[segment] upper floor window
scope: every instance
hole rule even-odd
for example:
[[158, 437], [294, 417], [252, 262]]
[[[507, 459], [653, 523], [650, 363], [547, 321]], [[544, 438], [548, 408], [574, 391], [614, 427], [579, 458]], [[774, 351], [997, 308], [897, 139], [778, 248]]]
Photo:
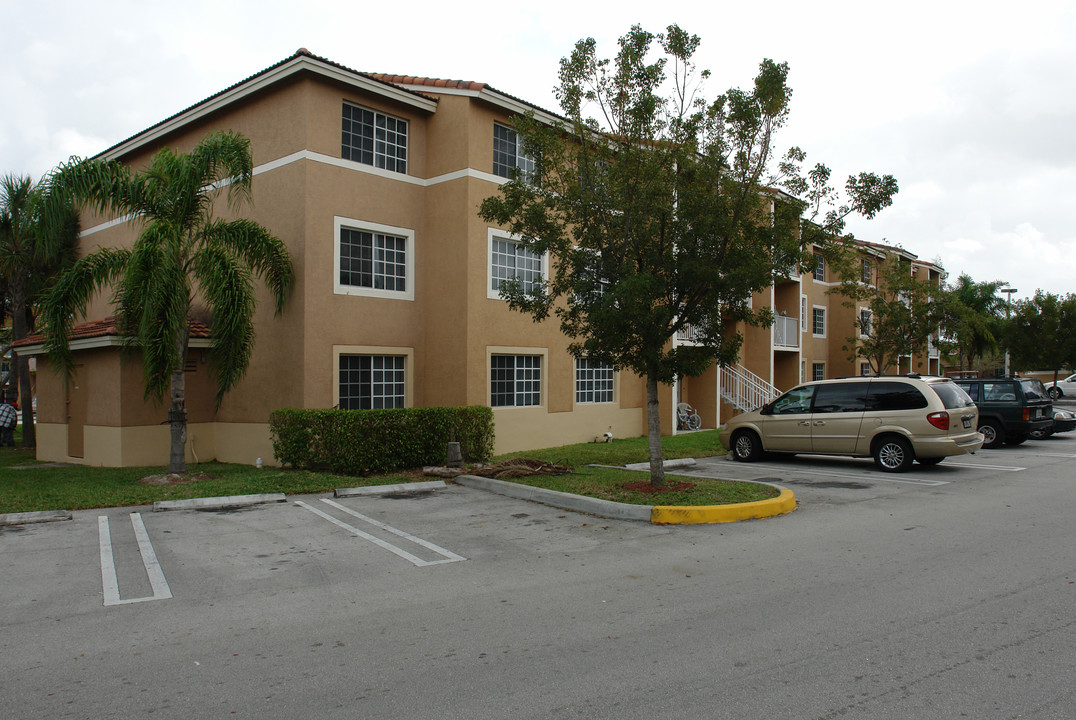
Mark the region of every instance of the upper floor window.
[[861, 308], [859, 311], [859, 319], [858, 323], [859, 329], [859, 335], [862, 337], [870, 337], [872, 328], [872, 316], [873, 314], [871, 310]]
[[528, 182], [533, 182], [535, 175], [535, 163], [533, 158], [525, 154], [516, 132], [510, 128], [499, 123], [494, 123], [494, 148], [493, 173], [498, 176], [508, 178], [512, 177], [514, 169], [518, 168], [524, 180]]
[[873, 264], [869, 258], [862, 258], [862, 282], [866, 284], [871, 284], [873, 276]]
[[505, 281], [518, 278], [524, 291], [529, 293], [544, 281], [544, 257], [533, 252], [518, 242], [507, 237], [496, 235], [490, 232], [490, 280], [487, 296], [491, 298], [500, 298], [501, 287]]
[[406, 229], [336, 217], [335, 224], [337, 245], [335, 293], [347, 295], [359, 295], [397, 299], [414, 299], [414, 290], [412, 281], [414, 265], [413, 232]]
[[342, 114], [342, 158], [396, 172], [406, 173], [408, 133], [408, 121], [344, 102]]
[[812, 334], [815, 336], [825, 336], [826, 316], [826, 311], [824, 308], [814, 307], [813, 310]]
[[824, 256], [816, 252], [814, 256], [816, 262], [813, 274], [814, 279], [818, 281], [825, 281], [825, 261]]

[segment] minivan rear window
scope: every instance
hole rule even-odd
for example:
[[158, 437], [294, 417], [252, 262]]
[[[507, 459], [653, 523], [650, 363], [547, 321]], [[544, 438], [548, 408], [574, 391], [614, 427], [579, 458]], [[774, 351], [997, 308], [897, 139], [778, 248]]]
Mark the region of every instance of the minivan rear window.
[[[975, 402], [963, 386], [950, 382], [937, 382], [930, 385], [942, 401], [943, 405], [946, 409], [955, 409], [974, 406]], [[976, 386], [972, 385], [968, 388], [974, 390]]]
[[918, 389], [912, 385], [907, 383], [883, 381], [872, 381], [870, 385], [868, 404], [868, 410], [885, 411], [907, 410], [924, 408], [928, 406], [928, 401]]

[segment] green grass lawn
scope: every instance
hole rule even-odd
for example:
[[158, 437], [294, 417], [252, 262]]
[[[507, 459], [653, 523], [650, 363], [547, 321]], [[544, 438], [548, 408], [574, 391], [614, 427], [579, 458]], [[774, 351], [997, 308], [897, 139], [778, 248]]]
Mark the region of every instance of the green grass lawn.
[[[147, 505], [159, 500], [265, 493], [299, 494], [329, 492], [336, 488], [399, 483], [424, 479], [418, 470], [371, 477], [346, 477], [326, 473], [210, 462], [190, 465], [189, 471], [204, 477], [191, 482], [163, 485], [146, 484], [140, 481], [147, 476], [164, 473], [164, 467], [104, 468], [70, 465], [55, 466], [37, 463], [32, 451], [0, 449], [0, 513], [61, 509], [71, 510], [106, 507]], [[693, 489], [655, 494], [626, 490], [624, 484], [648, 480], [648, 474], [614, 469], [585, 467], [589, 465], [621, 465], [648, 460], [646, 437], [639, 437], [598, 444], [587, 443], [499, 456], [496, 460], [525, 456], [571, 466], [576, 470], [571, 475], [524, 478], [514, 481], [579, 494], [645, 505], [706, 505], [753, 501], [777, 495], [768, 486], [691, 478]], [[714, 430], [663, 438], [663, 450], [666, 459], [710, 456], [722, 453]], [[668, 476], [670, 486], [685, 479]]]

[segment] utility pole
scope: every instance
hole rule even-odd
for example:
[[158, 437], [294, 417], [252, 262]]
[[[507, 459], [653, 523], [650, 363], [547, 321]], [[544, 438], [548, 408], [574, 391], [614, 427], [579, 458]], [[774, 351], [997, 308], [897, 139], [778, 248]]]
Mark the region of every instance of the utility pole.
[[[999, 289], [999, 291], [1007, 295], [1006, 306], [1006, 317], [1007, 323], [1010, 319], [1011, 303], [1011, 294], [1019, 290], [1009, 287], [1004, 287]], [[1010, 350], [1006, 341], [1004, 372], [1005, 377], [1010, 377]]]

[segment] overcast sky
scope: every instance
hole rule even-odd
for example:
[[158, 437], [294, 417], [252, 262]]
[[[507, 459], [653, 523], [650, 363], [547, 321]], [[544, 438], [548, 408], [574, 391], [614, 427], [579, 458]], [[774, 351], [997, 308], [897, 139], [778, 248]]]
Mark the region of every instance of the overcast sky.
[[770, 0], [763, 2], [541, 2], [330, 2], [326, 0], [193, 0], [180, 4], [154, 1], [0, 0], [0, 173], [44, 174], [71, 155], [92, 155], [286, 57], [300, 47], [354, 69], [480, 81], [551, 110], [558, 109], [552, 93], [560, 60], [580, 37], [595, 36], [603, 56], [616, 53], [616, 39], [635, 22], [656, 33], [674, 22], [703, 38], [697, 63], [713, 73], [704, 90], [710, 98], [731, 87], [748, 87], [763, 57], [791, 64], [792, 119], [777, 140], [780, 146], [800, 145], [811, 162], [826, 162], [839, 180], [863, 170], [896, 175], [901, 189], [893, 206], [871, 221], [854, 221], [849, 228], [861, 239], [895, 244], [944, 266], [953, 279], [965, 271], [978, 281], [1005, 280], [1019, 290], [1014, 300], [1042, 290], [1060, 294], [1076, 291], [1076, 222], [1072, 219], [1076, 184], [1076, 3], [1058, 2], [923, 2], [884, 3]]

